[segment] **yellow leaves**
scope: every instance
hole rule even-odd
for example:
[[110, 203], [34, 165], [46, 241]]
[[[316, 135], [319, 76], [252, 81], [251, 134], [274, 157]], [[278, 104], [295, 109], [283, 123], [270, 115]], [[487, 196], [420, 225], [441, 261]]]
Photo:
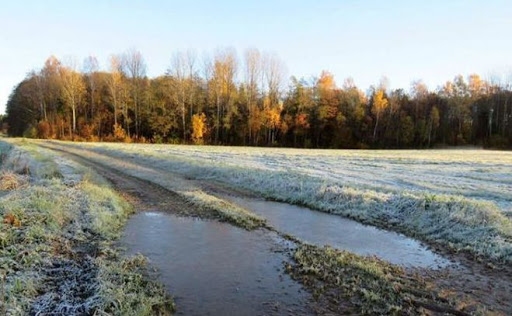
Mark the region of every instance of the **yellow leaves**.
[[388, 100], [385, 98], [383, 90], [377, 90], [374, 95], [373, 102], [372, 113], [378, 116], [388, 107]]
[[271, 109], [270, 108], [267, 112], [267, 119], [270, 128], [277, 128], [280, 124], [280, 113], [279, 109], [275, 108]]
[[330, 72], [323, 70], [317, 83], [320, 90], [332, 90], [336, 88], [336, 87], [333, 75]]
[[486, 83], [481, 79], [479, 75], [475, 74], [473, 74], [469, 76], [469, 90], [472, 97], [477, 97], [485, 93]]
[[272, 106], [272, 102], [270, 96], [269, 98], [268, 96], [264, 98], [263, 103], [264, 108], [263, 109], [263, 118], [264, 120], [263, 125], [267, 128], [272, 129], [277, 128], [280, 126], [281, 120], [281, 111], [280, 107]]
[[197, 144], [201, 144], [205, 135], [207, 131], [207, 124], [206, 115], [203, 113], [199, 114], [194, 114], [192, 117], [192, 136], [191, 134], [193, 141]]
[[249, 114], [248, 121], [249, 128], [250, 128], [252, 132], [257, 133], [258, 133], [261, 127], [262, 116], [262, 112], [258, 107], [254, 107]]

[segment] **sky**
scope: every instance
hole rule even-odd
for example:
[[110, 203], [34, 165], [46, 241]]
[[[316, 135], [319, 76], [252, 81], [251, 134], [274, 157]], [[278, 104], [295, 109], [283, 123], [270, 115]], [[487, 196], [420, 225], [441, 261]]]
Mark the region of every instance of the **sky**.
[[377, 85], [383, 76], [389, 79], [390, 88], [409, 89], [412, 81], [423, 80], [432, 91], [458, 74], [467, 75], [478, 72], [483, 78], [495, 74], [506, 76], [512, 72], [512, 0], [432, 0], [428, 1], [326, 0], [267, 0], [251, 1], [215, 0], [161, 1], [99, 0], [95, 1], [65, 0], [5, 0], [0, 7], [0, 114], [5, 112], [5, 105], [13, 88], [26, 77], [28, 72], [42, 68], [46, 59], [52, 55], [62, 60], [71, 57], [79, 61], [91, 55], [96, 56], [102, 69], [106, 69], [109, 56], [135, 49], [141, 52], [148, 66], [148, 76], [153, 77], [163, 74], [170, 67], [172, 54], [177, 51], [195, 50], [198, 56], [228, 47], [235, 48], [241, 61], [247, 47], [277, 54], [284, 61], [289, 76], [309, 78], [317, 76], [324, 70], [331, 72], [340, 86], [346, 77], [352, 77], [357, 86], [364, 91], [371, 85]]

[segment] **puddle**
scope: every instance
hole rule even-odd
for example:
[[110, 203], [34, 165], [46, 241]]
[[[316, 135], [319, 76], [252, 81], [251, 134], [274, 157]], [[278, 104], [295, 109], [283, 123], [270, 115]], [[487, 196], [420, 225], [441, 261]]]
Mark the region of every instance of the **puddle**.
[[257, 199], [241, 198], [229, 196], [222, 197], [249, 210], [267, 219], [271, 225], [281, 232], [290, 234], [306, 242], [321, 246], [328, 245], [362, 255], [375, 255], [392, 263], [410, 267], [419, 267], [438, 268], [445, 267], [453, 263], [429, 250], [419, 242], [400, 234], [361, 224], [355, 221], [335, 215], [320, 212], [288, 204]]
[[177, 217], [169, 214], [156, 212], [144, 212], [133, 216], [126, 227], [122, 242], [130, 254], [141, 253], [148, 257], [151, 263], [158, 271], [158, 278], [174, 297], [177, 307], [176, 315], [309, 315], [314, 314], [307, 307], [310, 296], [302, 287], [283, 272], [283, 261], [288, 260], [285, 254], [280, 252], [284, 250], [284, 241], [276, 235], [263, 231], [249, 232], [224, 223]]

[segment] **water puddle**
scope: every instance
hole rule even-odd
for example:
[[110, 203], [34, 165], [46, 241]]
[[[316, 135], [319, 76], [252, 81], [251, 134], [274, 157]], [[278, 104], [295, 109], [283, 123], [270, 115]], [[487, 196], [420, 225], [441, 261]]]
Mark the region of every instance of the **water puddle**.
[[307, 208], [281, 203], [256, 199], [242, 198], [230, 196], [222, 197], [267, 219], [271, 225], [281, 232], [290, 234], [306, 242], [321, 246], [328, 245], [362, 255], [375, 255], [392, 263], [407, 266], [435, 268], [445, 267], [453, 263], [429, 250], [419, 242], [400, 234], [361, 224], [355, 221], [334, 215], [311, 210]]
[[284, 251], [286, 247], [284, 241], [276, 235], [263, 231], [248, 232], [228, 224], [180, 217], [158, 212], [144, 212], [133, 216], [126, 227], [122, 243], [128, 250], [129, 254], [141, 253], [148, 257], [151, 263], [158, 271], [160, 280], [174, 297], [177, 307], [177, 315], [312, 315], [314, 313], [307, 307], [310, 296], [302, 287], [283, 272], [283, 261], [288, 260]]

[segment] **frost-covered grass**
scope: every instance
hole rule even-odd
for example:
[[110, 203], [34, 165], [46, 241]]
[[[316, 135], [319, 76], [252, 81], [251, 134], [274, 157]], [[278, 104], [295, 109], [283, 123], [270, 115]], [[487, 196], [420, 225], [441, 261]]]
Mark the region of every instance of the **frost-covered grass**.
[[9, 144], [5, 142], [0, 141], [0, 167], [2, 166], [4, 162], [7, 158], [8, 154], [12, 148], [13, 147]]
[[207, 212], [213, 214], [214, 216], [238, 226], [251, 230], [265, 225], [265, 220], [262, 218], [240, 207], [199, 190], [191, 190], [187, 191], [177, 191], [188, 201], [193, 204], [198, 208], [203, 209]]
[[385, 151], [344, 151], [192, 146], [151, 145], [131, 144], [75, 144], [54, 142], [68, 148], [83, 149], [122, 160], [128, 170], [134, 165], [160, 174], [167, 171], [189, 178], [203, 180], [214, 180], [233, 187], [246, 189], [271, 199], [307, 206], [314, 209], [346, 216], [365, 223], [396, 230], [430, 243], [441, 244], [457, 251], [467, 251], [477, 256], [501, 262], [512, 262], [512, 152], [473, 150]]
[[[86, 153], [78, 151], [72, 151], [73, 153], [85, 158], [89, 159], [95, 162], [126, 174], [158, 185], [177, 194], [178, 196], [194, 206], [194, 208], [184, 210], [177, 210], [178, 213], [190, 216], [198, 216], [204, 218], [211, 218], [231, 223], [245, 229], [250, 230], [266, 226], [266, 220], [234, 204], [216, 197], [205, 192], [189, 181], [147, 166], [143, 166], [126, 160], [116, 160], [109, 157], [92, 153]], [[45, 145], [51, 148], [59, 149], [60, 147], [54, 143]]]
[[[335, 311], [341, 314], [366, 315], [430, 315], [432, 310], [446, 314], [465, 314], [455, 308], [455, 302], [438, 294], [433, 286], [417, 275], [408, 274], [402, 267], [396, 266], [374, 257], [364, 257], [329, 247], [319, 247], [301, 243], [293, 255], [294, 263], [286, 266], [287, 271], [313, 292], [314, 296]], [[479, 312], [484, 308], [481, 306], [476, 306]]]
[[[63, 167], [51, 152], [17, 140], [7, 140], [14, 145], [8, 154], [3, 167], [3, 173], [25, 178], [26, 182], [24, 186], [9, 186], [0, 197], [0, 274], [5, 277], [0, 293], [0, 313], [9, 315], [44, 314], [69, 314], [126, 315], [135, 312], [139, 315], [150, 315], [156, 313], [171, 313], [172, 301], [166, 295], [163, 287], [149, 280], [145, 275], [144, 259], [140, 257], [124, 258], [113, 244], [118, 236], [131, 211], [131, 207], [95, 175], [77, 166], [73, 169]], [[0, 147], [6, 144], [0, 141]]]

